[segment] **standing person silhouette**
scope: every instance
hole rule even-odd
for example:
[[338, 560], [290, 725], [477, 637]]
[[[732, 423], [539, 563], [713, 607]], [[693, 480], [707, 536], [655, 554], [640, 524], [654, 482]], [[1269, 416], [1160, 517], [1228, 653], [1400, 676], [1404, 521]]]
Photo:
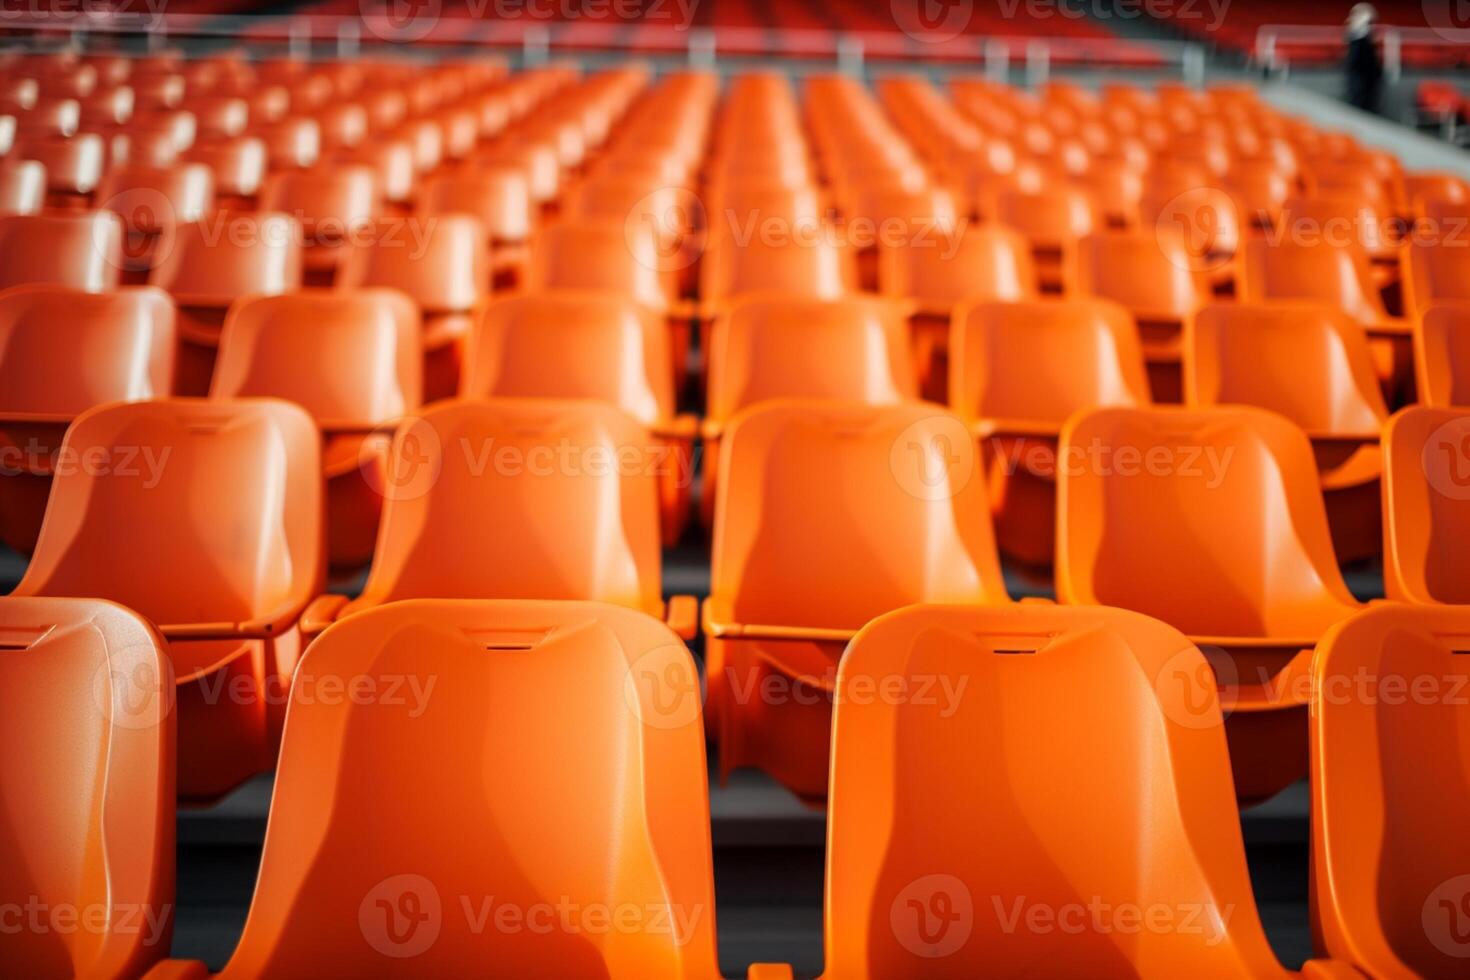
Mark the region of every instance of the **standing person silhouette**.
[[1353, 5], [1346, 22], [1346, 34], [1347, 50], [1344, 67], [1348, 102], [1358, 108], [1372, 112], [1378, 112], [1383, 70], [1373, 31], [1378, 19], [1378, 13], [1371, 3], [1361, 2]]

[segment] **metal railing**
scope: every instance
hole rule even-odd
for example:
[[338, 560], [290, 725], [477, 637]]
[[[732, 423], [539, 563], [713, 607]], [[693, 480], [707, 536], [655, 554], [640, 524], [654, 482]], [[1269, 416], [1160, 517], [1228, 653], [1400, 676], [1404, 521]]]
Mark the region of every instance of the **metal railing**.
[[734, 27], [685, 27], [668, 23], [551, 21], [535, 18], [483, 19], [460, 16], [435, 16], [429, 23], [412, 16], [392, 22], [384, 15], [214, 15], [146, 10], [82, 10], [70, 14], [0, 11], [0, 29], [34, 38], [61, 40], [83, 46], [95, 35], [141, 39], [151, 50], [188, 39], [226, 40], [251, 45], [283, 44], [296, 58], [317, 55], [355, 57], [364, 46], [414, 48], [450, 46], [518, 51], [525, 64], [538, 64], [558, 54], [597, 51], [680, 58], [695, 66], [711, 68], [727, 57], [769, 56], [827, 62], [845, 72], [862, 73], [871, 63], [917, 63], [937, 72], [983, 70], [989, 77], [1004, 78], [1018, 65], [1032, 85], [1047, 80], [1057, 65], [1126, 65], [1174, 71], [1193, 84], [1203, 83], [1206, 67], [1205, 49], [1197, 43], [965, 34], [934, 43], [901, 31], [840, 32], [823, 30]]
[[[1403, 75], [1403, 52], [1406, 47], [1453, 50], [1470, 55], [1470, 28], [1408, 27], [1382, 25], [1375, 28], [1375, 36], [1382, 40], [1385, 78], [1397, 82]], [[1305, 45], [1328, 47], [1346, 45], [1343, 28], [1335, 26], [1278, 25], [1264, 25], [1258, 29], [1253, 56], [1257, 62], [1273, 72], [1286, 72], [1290, 67], [1289, 59], [1282, 52], [1282, 46]]]

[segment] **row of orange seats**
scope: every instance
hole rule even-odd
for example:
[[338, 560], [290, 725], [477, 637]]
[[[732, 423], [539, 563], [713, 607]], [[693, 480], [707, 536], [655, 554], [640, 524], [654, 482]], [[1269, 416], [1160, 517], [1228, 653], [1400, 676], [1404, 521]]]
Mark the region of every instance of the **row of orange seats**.
[[[1055, 564], [1059, 595], [1144, 609], [1234, 652], [1268, 653], [1273, 675], [1351, 606], [1337, 564], [1376, 531], [1382, 483], [1389, 593], [1427, 602], [1458, 599], [1459, 410], [1416, 407], [1387, 420], [1361, 333], [1326, 308], [1211, 306], [1190, 325], [1188, 409], [1148, 408], [1139, 340], [1125, 313], [1101, 301], [976, 305], [955, 322], [955, 414], [907, 396], [890, 368], [907, 354], [897, 321], [860, 305], [750, 299], [737, 304], [715, 332], [734, 377], [712, 372], [712, 389], [746, 401], [706, 435], [705, 478], [714, 531], [714, 582], [703, 625], [710, 642], [711, 712], [726, 768], [755, 763], [804, 794], [821, 792], [825, 743], [821, 700], [788, 713], [797, 730], [777, 736], [785, 712], [725, 713], [726, 676], [781, 674], [791, 684], [823, 677], [849, 632], [882, 611], [919, 600], [1004, 601], [996, 546], [1023, 560]], [[690, 599], [663, 600], [658, 552], [695, 477], [688, 433], [647, 428], [633, 412], [668, 375], [647, 357], [664, 333], [632, 304], [594, 296], [516, 297], [494, 305], [475, 331], [467, 397], [415, 411], [421, 356], [412, 307], [388, 290], [253, 299], [231, 311], [210, 401], [125, 402], [168, 393], [168, 303], [150, 290], [95, 296], [27, 286], [0, 295], [6, 471], [0, 486], [7, 537], [35, 551], [21, 594], [104, 594], [141, 609], [180, 641], [206, 640], [194, 665], [222, 670], [215, 658], [253, 638], [287, 646], [280, 671], [246, 659], [236, 664], [263, 685], [290, 675], [299, 636], [373, 604], [416, 596], [599, 598], [657, 613], [691, 636], [696, 620]], [[176, 562], [141, 576], [116, 523], [190, 551], [198, 573], [176, 579]], [[372, 564], [361, 598], [318, 597], [327, 560]], [[289, 399], [261, 404], [252, 454], [230, 437], [211, 447], [204, 434], [243, 427], [240, 398]], [[1191, 572], [1136, 550], [1131, 535], [1154, 524], [1154, 538], [1186, 549]], [[1077, 510], [1068, 487], [1117, 476], [1116, 499]], [[201, 758], [195, 775], [220, 791], [257, 764], [238, 770]], [[1075, 432], [1091, 419], [1136, 417], [1143, 433]], [[1103, 535], [1120, 553], [1076, 553], [1083, 532]], [[126, 450], [129, 467], [121, 475], [88, 461]], [[850, 569], [889, 568], [885, 583], [854, 583]], [[484, 562], [479, 548], [527, 553], [514, 563]], [[819, 382], [804, 401], [789, 401], [798, 376]], [[1260, 799], [1283, 785], [1273, 774], [1243, 796]], [[953, 541], [939, 551], [925, 527], [950, 529]], [[849, 386], [891, 394], [856, 402]], [[1151, 501], [1151, 474], [1173, 505]], [[1283, 482], [1262, 487], [1259, 471], [1275, 469]], [[883, 528], [882, 541], [852, 536], [863, 528]], [[598, 361], [617, 351], [621, 376]], [[77, 343], [55, 344], [61, 321]]]
[[[1200, 649], [1165, 623], [1123, 609], [915, 605], [874, 619], [849, 642], [834, 687], [824, 978], [1033, 976], [1038, 962], [1065, 976], [1458, 977], [1465, 944], [1457, 916], [1467, 893], [1454, 835], [1470, 804], [1456, 733], [1463, 730], [1467, 612], [1386, 606], [1351, 616], [1325, 636], [1311, 664], [1313, 914], [1321, 956], [1294, 973], [1278, 965], [1259, 920], [1233, 804], [1223, 712]], [[418, 600], [367, 611], [329, 629], [302, 660], [290, 701], [272, 810], [250, 915], [222, 977], [309, 975], [720, 977], [698, 669], [678, 638], [647, 615], [599, 603]], [[211, 975], [203, 962], [167, 959], [174, 912], [172, 755], [190, 745], [159, 682], [171, 658], [150, 622], [114, 604], [86, 599], [0, 598], [2, 732], [31, 749], [5, 761], [5, 792], [15, 800], [0, 867], [0, 894], [18, 897], [0, 941], [7, 971], [19, 976], [194, 980]], [[751, 965], [751, 980], [790, 980], [787, 965]]]

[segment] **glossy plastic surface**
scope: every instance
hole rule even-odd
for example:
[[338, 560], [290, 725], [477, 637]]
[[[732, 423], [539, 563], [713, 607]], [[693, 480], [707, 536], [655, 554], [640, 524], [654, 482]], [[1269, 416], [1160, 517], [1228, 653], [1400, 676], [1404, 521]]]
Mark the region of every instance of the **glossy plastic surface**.
[[[394, 974], [411, 962], [414, 975], [606, 976], [714, 980], [717, 976], [708, 804], [697, 698], [678, 682], [697, 684], [694, 664], [678, 638], [657, 621], [629, 610], [594, 603], [419, 601], [378, 609], [337, 623], [314, 644], [302, 664], [302, 676], [364, 678], [381, 690], [394, 683], [425, 694], [387, 705], [311, 698], [300, 685], [292, 702], [256, 893], [238, 948], [220, 977]], [[563, 909], [607, 909], [622, 928], [557, 928]], [[521, 928], [498, 928], [481, 917], [503, 908], [522, 910]]]
[[[179, 793], [191, 797], [214, 797], [271, 764], [275, 730], [266, 694], [295, 668], [296, 619], [323, 582], [321, 465], [318, 433], [303, 409], [266, 398], [225, 402], [177, 399], [105, 405], [82, 414], [71, 426], [61, 447], [62, 457], [80, 462], [57, 472], [35, 553], [14, 595], [95, 596], [121, 602], [148, 618], [168, 638], [180, 720]], [[221, 684], [244, 684], [244, 695], [221, 697]]]
[[1470, 682], [1470, 617], [1465, 609], [1387, 605], [1367, 611], [1333, 629], [1319, 646], [1313, 669], [1319, 695], [1312, 708], [1312, 774], [1313, 920], [1322, 952], [1383, 980], [1447, 980], [1465, 975], [1464, 913], [1470, 889], [1470, 847], [1458, 830], [1470, 816], [1470, 713], [1461, 694]]
[[762, 768], [802, 797], [821, 799], [826, 793], [828, 733], [834, 673], [846, 639], [874, 616], [917, 601], [1007, 602], [991, 530], [984, 479], [973, 443], [960, 420], [937, 407], [922, 404], [873, 406], [836, 402], [779, 400], [752, 408], [738, 416], [726, 432], [714, 529], [712, 593], [705, 606], [709, 727], [719, 746], [722, 773], [745, 765]]
[[1384, 431], [1384, 579], [1388, 597], [1419, 603], [1470, 604], [1470, 550], [1464, 546], [1470, 531], [1470, 411], [1410, 406], [1390, 419]]
[[594, 402], [505, 399], [443, 402], [405, 420], [395, 433], [385, 476], [385, 505], [371, 572], [360, 596], [345, 607], [345, 615], [404, 598], [511, 598], [586, 599], [614, 603], [661, 615], [657, 472], [662, 455], [642, 428], [612, 407]]
[[0, 215], [0, 288], [33, 283], [53, 283], [91, 292], [104, 292], [118, 287], [123, 267], [123, 223], [117, 215], [108, 211], [91, 211], [68, 214]]
[[[1275, 961], [1255, 907], [1230, 781], [1230, 760], [1204, 658], [1181, 633], [1159, 622], [1119, 609], [917, 607], [888, 614], [867, 625], [850, 644], [839, 673], [827, 852], [825, 980], [872, 977], [962, 978], [1055, 976], [1260, 978], [1293, 976]], [[1148, 910], [1150, 925], [1126, 926], [1135, 910]], [[909, 691], [909, 697], [859, 696], [866, 690]], [[951, 694], [920, 699], [919, 686]]]
[[0, 902], [12, 909], [10, 926], [0, 932], [0, 957], [7, 975], [43, 980], [130, 980], [169, 952], [174, 896], [174, 779], [175, 719], [164, 641], [142, 617], [111, 603], [93, 599], [0, 597], [0, 737], [7, 745], [28, 747], [7, 758], [0, 781], [0, 806], [6, 814], [5, 842], [0, 851]]

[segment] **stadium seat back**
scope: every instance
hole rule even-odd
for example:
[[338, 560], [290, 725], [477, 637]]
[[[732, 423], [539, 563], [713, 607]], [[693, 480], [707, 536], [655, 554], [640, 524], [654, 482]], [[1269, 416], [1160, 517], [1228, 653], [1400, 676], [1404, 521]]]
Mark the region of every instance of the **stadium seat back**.
[[743, 240], [730, 236], [713, 240], [702, 258], [700, 269], [700, 297], [709, 303], [728, 302], [738, 294], [759, 292], [782, 293], [797, 297], [834, 300], [855, 291], [857, 280], [855, 261], [850, 251], [819, 231], [811, 241], [774, 237]]
[[534, 397], [539, 398], [588, 398], [613, 404], [646, 426], [674, 416], [675, 398], [669, 374], [668, 331], [661, 319], [629, 299], [609, 294], [561, 292], [503, 299], [489, 305], [471, 333], [459, 395], [474, 398]]
[[27, 215], [38, 213], [44, 207], [46, 190], [46, 172], [43, 164], [35, 160], [6, 161], [0, 168], [0, 215], [22, 214]]
[[59, 285], [16, 286], [0, 293], [0, 416], [6, 420], [67, 421], [89, 408], [108, 402], [168, 397], [171, 385], [174, 359], [174, 307], [165, 293], [153, 288], [126, 289], [100, 294], [79, 292]]
[[603, 291], [631, 298], [650, 309], [663, 310], [670, 305], [669, 288], [661, 274], [662, 262], [657, 238], [650, 226], [607, 221], [577, 221], [559, 223], [542, 228], [533, 239], [525, 286], [527, 292], [561, 289]]
[[1421, 404], [1439, 407], [1470, 407], [1470, 302], [1440, 304], [1425, 310], [1415, 325], [1415, 357], [1419, 399]]
[[879, 279], [884, 295], [915, 300], [921, 312], [946, 315], [961, 301], [1020, 301], [1033, 299], [1037, 294], [1037, 276], [1028, 242], [1019, 234], [1002, 226], [964, 222], [952, 232], [935, 231], [930, 241], [921, 247], [909, 242], [901, 247], [880, 247]]
[[1057, 586], [1059, 598], [1068, 603], [1113, 605], [1150, 614], [1194, 635], [1233, 636], [1300, 635], [1298, 614], [1328, 601], [1346, 606], [1352, 602], [1336, 565], [1312, 447], [1303, 432], [1283, 417], [1252, 407], [1223, 407], [1214, 409], [1108, 408], [1074, 417], [1063, 430], [1058, 463]]
[[1339, 310], [1315, 304], [1285, 302], [1255, 305], [1224, 303], [1202, 307], [1187, 327], [1184, 356], [1184, 379], [1187, 403], [1197, 406], [1230, 404], [1253, 405], [1281, 414], [1311, 434], [1376, 433], [1388, 414], [1374, 368], [1373, 355], [1362, 327]]
[[[319, 435], [306, 412], [285, 402], [264, 399], [227, 402], [182, 399], [107, 405], [85, 412], [70, 426], [62, 447], [62, 458], [83, 461], [57, 473], [35, 554], [15, 595], [104, 596], [137, 610], [155, 624], [242, 623], [275, 611], [318, 587], [322, 567], [320, 528], [322, 500]], [[175, 661], [181, 677], [188, 671]]]
[[1373, 976], [1455, 977], [1463, 972], [1464, 922], [1470, 843], [1457, 831], [1470, 816], [1470, 713], [1461, 694], [1470, 680], [1470, 621], [1464, 609], [1430, 609], [1393, 605], [1368, 610], [1332, 631], [1321, 643], [1313, 669], [1320, 695], [1313, 707], [1312, 835], [1314, 919], [1328, 954]]
[[955, 316], [950, 347], [950, 404], [962, 417], [1043, 421], [1060, 424], [1078, 410], [1109, 406], [1147, 405], [1151, 399], [1137, 330], [1126, 310], [1106, 300], [1083, 299], [1062, 301], [985, 302], [961, 306]]
[[644, 429], [613, 407], [590, 401], [509, 400], [443, 402], [401, 422], [389, 451], [384, 508], [372, 570], [361, 597], [347, 611], [405, 598], [515, 598], [592, 599], [654, 611], [660, 606], [660, 563], [656, 467], [665, 464]]
[[395, 289], [407, 294], [425, 312], [457, 312], [471, 310], [483, 296], [490, 279], [488, 241], [479, 220], [466, 215], [448, 214], [414, 218], [380, 220], [357, 237], [345, 260], [337, 283], [345, 288], [380, 287]]
[[282, 173], [269, 177], [262, 191], [261, 210], [284, 212], [299, 220], [309, 236], [337, 240], [366, 225], [378, 211], [378, 188], [374, 170], [362, 165], [341, 165], [328, 169]]
[[15, 910], [40, 907], [43, 924], [67, 921], [51, 917], [58, 909], [73, 909], [79, 928], [23, 928], [21, 912], [0, 935], [0, 953], [8, 973], [44, 980], [86, 976], [138, 976], [170, 950], [174, 886], [174, 771], [175, 729], [165, 643], [142, 617], [110, 603], [89, 598], [0, 598], [0, 701], [0, 739], [26, 751], [9, 753], [1, 769], [0, 796], [6, 815], [6, 834], [0, 853], [0, 900]]
[[1078, 293], [1103, 297], [1120, 304], [1141, 320], [1182, 320], [1211, 297], [1209, 280], [1181, 235], [1151, 230], [1135, 234], [1117, 233], [1087, 236], [1078, 243], [1073, 284]]
[[874, 404], [889, 404], [917, 398], [903, 305], [867, 296], [830, 302], [774, 296], [748, 296], [735, 302], [725, 315], [717, 319], [711, 332], [707, 414], [712, 418], [727, 419], [742, 408], [764, 400], [783, 397], [828, 398]]
[[1470, 237], [1457, 242], [1411, 239], [1404, 251], [1404, 278], [1403, 282], [1405, 306], [1410, 313], [1425, 314], [1436, 304], [1447, 302], [1470, 303], [1470, 243]]
[[[704, 747], [698, 712], [673, 716], [658, 702], [665, 669], [697, 684], [694, 664], [678, 639], [657, 620], [596, 603], [416, 601], [349, 617], [318, 638], [302, 664], [302, 673], [366, 679], [381, 690], [405, 677], [432, 695], [382, 704], [312, 698], [299, 685], [291, 705], [259, 881], [239, 946], [224, 975], [392, 972], [409, 955], [416, 970], [458, 976], [488, 967], [522, 976], [632, 976], [671, 979], [717, 977]], [[625, 910], [620, 927], [578, 929], [558, 928], [559, 908]], [[495, 927], [500, 908], [524, 909], [524, 928]]]
[[241, 296], [291, 293], [302, 287], [302, 229], [297, 219], [285, 213], [232, 213], [211, 219], [179, 226], [150, 275], [150, 282], [168, 291], [181, 306], [224, 308]]
[[1358, 246], [1324, 241], [1282, 241], [1272, 245], [1263, 239], [1250, 239], [1243, 249], [1244, 260], [1238, 284], [1238, 298], [1244, 302], [1257, 303], [1276, 299], [1316, 301], [1339, 307], [1363, 325], [1380, 323], [1388, 318], [1382, 302], [1373, 286], [1366, 253]]
[[404, 294], [384, 288], [336, 292], [315, 292], [246, 298], [232, 306], [225, 322], [210, 394], [215, 399], [260, 396], [286, 399], [304, 407], [324, 430], [367, 430], [398, 417], [419, 405], [422, 395], [422, 364], [418, 312]]
[[919, 601], [954, 602], [1006, 601], [988, 511], [985, 483], [973, 443], [960, 420], [935, 407], [921, 404], [874, 406], [783, 399], [752, 408], [738, 416], [725, 433], [714, 538], [712, 595], [729, 601], [735, 622], [855, 629], [882, 612]]
[[33, 283], [59, 284], [90, 292], [104, 292], [118, 287], [123, 267], [123, 223], [117, 215], [108, 210], [70, 214], [0, 215], [0, 288]]
[[1002, 190], [995, 197], [990, 217], [1026, 236], [1037, 248], [1058, 248], [1091, 234], [1101, 226], [1100, 208], [1090, 192], [1082, 188], [1056, 183], [1037, 190], [1013, 189]]
[[1384, 432], [1384, 573], [1388, 597], [1423, 603], [1470, 604], [1470, 556], [1463, 544], [1470, 531], [1470, 411], [1411, 406], [1391, 418]]
[[104, 179], [96, 197], [100, 205], [120, 215], [129, 231], [144, 234], [157, 234], [177, 224], [200, 221], [214, 205], [214, 173], [204, 164], [193, 163], [167, 168], [130, 166], [113, 170]]
[[[1214, 976], [1288, 976], [1275, 962], [1256, 911], [1232, 791], [1229, 758], [1216, 697], [1203, 656], [1178, 631], [1152, 619], [1119, 609], [995, 608], [951, 605], [904, 608], [873, 621], [854, 638], [840, 666], [834, 727], [826, 905], [827, 974], [833, 976], [1027, 976], [1043, 961], [1058, 975], [1112, 977], [1199, 972]], [[1118, 925], [1086, 909], [1149, 908], [1178, 919], [1129, 932], [1129, 942], [1118, 943]], [[922, 682], [963, 696], [860, 698], [859, 692], [878, 683], [914, 692]], [[1073, 928], [1036, 928], [1035, 908], [1075, 918]], [[1078, 805], [1088, 799], [1108, 799], [1106, 808]]]

